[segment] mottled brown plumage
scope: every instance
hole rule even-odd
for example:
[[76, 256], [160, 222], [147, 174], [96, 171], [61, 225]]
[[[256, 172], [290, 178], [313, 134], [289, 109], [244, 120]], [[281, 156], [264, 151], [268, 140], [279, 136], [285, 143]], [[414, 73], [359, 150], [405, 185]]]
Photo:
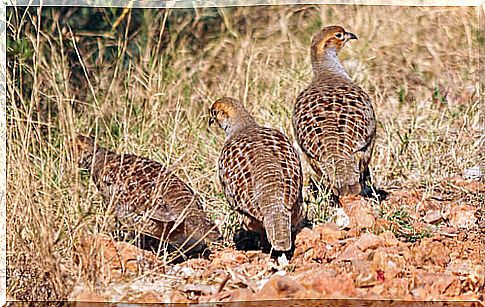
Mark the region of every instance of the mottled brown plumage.
[[128, 154], [119, 154], [97, 145], [90, 137], [78, 136], [76, 142], [79, 155], [79, 163], [81, 167], [86, 168], [92, 171], [92, 178], [100, 191], [106, 204], [113, 206], [117, 217], [128, 228], [158, 239], [163, 239], [184, 250], [199, 250], [204, 245], [204, 240], [211, 241], [219, 240], [220, 236], [216, 227], [205, 215], [198, 195], [184, 182], [158, 162], [134, 155]]
[[297, 230], [302, 216], [302, 172], [299, 156], [286, 136], [282, 133], [274, 129], [259, 126], [251, 116], [237, 100], [225, 97], [218, 100], [212, 106], [210, 123], [217, 122], [226, 133], [227, 138], [221, 152], [219, 160], [219, 177], [224, 189], [225, 194], [232, 208], [244, 216], [244, 224], [247, 229], [265, 233], [274, 250], [283, 252], [292, 249], [292, 233]]
[[311, 61], [314, 75], [312, 83], [304, 90], [297, 97], [293, 115], [293, 126], [297, 140], [312, 167], [318, 176], [318, 180], [331, 189], [335, 195], [360, 194], [369, 175], [368, 165], [371, 159], [374, 144], [376, 129], [376, 121], [370, 97], [357, 85], [353, 83], [340, 63], [337, 55], [348, 40], [358, 38], [353, 34], [345, 31], [341, 26], [331, 26], [324, 28], [314, 36], [311, 46]]

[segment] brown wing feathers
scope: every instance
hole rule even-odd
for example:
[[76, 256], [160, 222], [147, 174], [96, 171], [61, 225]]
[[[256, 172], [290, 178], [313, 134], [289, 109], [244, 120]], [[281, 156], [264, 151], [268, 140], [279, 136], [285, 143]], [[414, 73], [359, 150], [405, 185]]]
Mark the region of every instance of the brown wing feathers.
[[252, 230], [264, 232], [272, 246], [275, 250], [284, 251], [291, 249], [292, 243], [292, 230], [298, 226], [301, 216], [301, 198], [302, 180], [301, 167], [298, 155], [285, 135], [273, 129], [261, 127], [255, 123], [244, 108], [236, 100], [229, 98], [222, 98], [214, 103], [211, 109], [211, 115], [226, 132], [227, 139], [221, 151], [219, 162], [219, 174], [227, 199], [234, 209], [247, 217], [246, 227]]
[[92, 171], [93, 180], [99, 189], [105, 201], [113, 204], [117, 216], [124, 225], [156, 238], [162, 238], [174, 244], [181, 244], [190, 239], [197, 240], [206, 237], [210, 240], [217, 240], [220, 236], [214, 224], [209, 221], [203, 212], [199, 196], [184, 182], [158, 162], [134, 155], [128, 154], [119, 154], [96, 145], [90, 138], [80, 136], [77, 140], [77, 146], [80, 153], [80, 165]]
[[346, 32], [342, 27], [326, 27], [315, 35], [312, 47], [312, 65], [314, 69], [314, 78], [312, 82], [297, 98], [293, 115], [293, 126], [298, 143], [307, 157], [309, 162], [321, 181], [337, 195], [359, 194], [364, 184], [362, 174], [367, 171], [372, 153], [375, 135], [376, 122], [370, 98], [363, 90], [352, 82], [338, 60], [337, 54], [347, 40], [355, 38], [353, 34]]

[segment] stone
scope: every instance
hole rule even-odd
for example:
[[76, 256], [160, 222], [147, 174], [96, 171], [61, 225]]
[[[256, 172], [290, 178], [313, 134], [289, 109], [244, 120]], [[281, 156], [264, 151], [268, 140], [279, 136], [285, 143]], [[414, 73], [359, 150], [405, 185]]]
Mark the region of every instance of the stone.
[[303, 287], [297, 283], [292, 279], [288, 277], [280, 276], [274, 276], [264, 285], [260, 292], [254, 296], [259, 300], [278, 299], [289, 298], [293, 298], [297, 292], [302, 291]]
[[84, 289], [86, 290], [81, 290], [74, 298], [73, 300], [75, 301], [74, 306], [79, 307], [86, 307], [90, 306], [97, 307], [105, 306], [105, 299], [101, 296], [94, 292]]
[[401, 243], [400, 242], [395, 236], [393, 232], [389, 231], [385, 231], [380, 234], [379, 235], [380, 238], [383, 239], [385, 246], [389, 247], [393, 246], [397, 246]]
[[468, 229], [475, 225], [476, 225], [477, 218], [475, 217], [475, 213], [478, 208], [468, 205], [452, 205], [450, 211], [446, 213], [446, 218], [447, 218], [451, 226], [459, 228]]
[[427, 223], [431, 224], [439, 222], [442, 218], [442, 216], [440, 210], [433, 209], [435, 210], [429, 210], [423, 218], [423, 221]]
[[357, 293], [353, 280], [350, 274], [340, 274], [336, 276], [331, 278], [323, 276], [316, 279], [313, 285], [313, 289], [318, 292], [322, 293], [323, 297], [334, 298], [355, 297]]
[[384, 245], [384, 240], [378, 236], [371, 233], [367, 233], [363, 235], [354, 243], [361, 251], [365, 251], [368, 249], [376, 249], [376, 248]]
[[326, 224], [315, 226], [314, 230], [319, 233], [321, 240], [328, 244], [332, 244], [339, 240], [344, 238], [345, 236], [345, 231], [340, 230], [336, 223], [327, 223]]
[[342, 206], [350, 219], [349, 228], [358, 228], [371, 229], [375, 226], [376, 219], [371, 203], [362, 197], [358, 196], [345, 196], [347, 197], [342, 197], [341, 202]]

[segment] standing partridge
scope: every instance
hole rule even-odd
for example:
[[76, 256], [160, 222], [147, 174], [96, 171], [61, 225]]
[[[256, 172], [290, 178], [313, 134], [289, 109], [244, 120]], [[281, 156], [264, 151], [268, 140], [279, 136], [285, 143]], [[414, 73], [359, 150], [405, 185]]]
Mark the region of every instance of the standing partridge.
[[371, 159], [376, 133], [376, 121], [370, 97], [357, 85], [353, 83], [338, 59], [338, 53], [349, 40], [357, 38], [353, 33], [347, 32], [340, 26], [327, 26], [314, 36], [311, 45], [311, 62], [313, 70], [313, 80], [309, 86], [298, 95], [294, 108], [293, 117], [293, 125], [296, 138], [309, 163], [318, 176], [319, 181], [332, 191], [335, 196], [339, 196], [362, 193], [366, 183], [370, 178], [368, 166]]
[[243, 216], [244, 226], [249, 230], [259, 232], [263, 238], [267, 238], [273, 249], [278, 252], [286, 252], [292, 248], [292, 235], [299, 227], [302, 216], [302, 176], [301, 163], [297, 152], [284, 134], [274, 129], [259, 126], [244, 107], [235, 99], [225, 97], [216, 101], [211, 107], [209, 125], [215, 122], [226, 132], [226, 140], [221, 152], [219, 160], [219, 178], [224, 190], [225, 195], [231, 207]]
[[163, 240], [184, 251], [200, 251], [204, 249], [207, 241], [216, 241], [221, 237], [215, 226], [204, 214], [199, 196], [184, 182], [159, 163], [139, 156], [128, 154], [119, 154], [97, 145], [90, 137], [78, 136], [76, 140], [76, 144], [79, 155], [79, 163], [81, 167], [91, 170], [93, 180], [102, 194], [105, 203], [112, 204], [117, 217], [124, 226], [148, 236]]

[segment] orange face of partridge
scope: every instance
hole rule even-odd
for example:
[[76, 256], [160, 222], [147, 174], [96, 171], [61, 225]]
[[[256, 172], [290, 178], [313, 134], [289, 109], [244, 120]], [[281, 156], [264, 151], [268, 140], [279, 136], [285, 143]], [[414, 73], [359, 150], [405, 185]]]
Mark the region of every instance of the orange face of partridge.
[[95, 148], [95, 144], [93, 139], [89, 137], [81, 135], [78, 135], [74, 141], [75, 147], [77, 151], [77, 162], [84, 167], [88, 167], [86, 165], [91, 163], [90, 159], [93, 154], [94, 154]]
[[326, 49], [334, 48], [337, 53], [341, 50], [345, 43], [352, 39], [358, 39], [356, 35], [350, 32], [346, 32], [344, 28], [340, 26], [329, 26], [324, 28], [312, 38], [311, 51], [312, 57], [318, 58], [323, 54]]
[[233, 98], [225, 97], [218, 100], [214, 103], [210, 109], [210, 113], [209, 126], [215, 123], [222, 127], [227, 120], [236, 116], [237, 110], [237, 103]]
[[227, 136], [229, 136], [250, 126], [255, 126], [256, 124], [254, 120], [245, 108], [235, 99], [228, 97], [223, 97], [215, 102], [210, 109], [210, 113], [209, 126], [216, 122], [225, 132]]

